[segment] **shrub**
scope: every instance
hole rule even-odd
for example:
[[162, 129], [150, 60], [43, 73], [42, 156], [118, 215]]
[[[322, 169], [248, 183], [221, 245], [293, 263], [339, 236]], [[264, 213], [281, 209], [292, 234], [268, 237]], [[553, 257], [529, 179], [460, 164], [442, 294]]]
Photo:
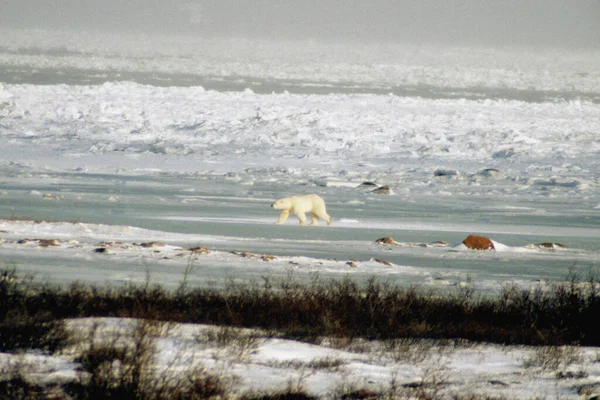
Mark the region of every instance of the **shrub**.
[[[73, 317], [111, 316], [253, 328], [261, 328], [282, 337], [317, 343], [329, 336], [334, 342], [349, 343], [355, 338], [388, 340], [407, 338], [453, 339], [458, 338], [482, 342], [535, 345], [600, 345], [600, 332], [595, 325], [596, 316], [600, 314], [600, 293], [596, 281], [581, 282], [572, 277], [566, 284], [556, 284], [549, 290], [507, 287], [498, 296], [486, 297], [477, 296], [470, 290], [448, 293], [415, 287], [403, 288], [372, 279], [364, 285], [348, 279], [323, 281], [315, 279], [308, 284], [300, 284], [288, 279], [277, 282], [235, 284], [230, 282], [222, 291], [212, 287], [181, 290], [173, 292], [149, 284], [119, 288], [87, 286], [79, 283], [73, 284], [67, 289], [46, 286], [32, 289], [31, 282], [5, 270], [0, 281], [0, 327], [6, 346], [22, 346], [8, 343], [6, 337], [16, 331], [18, 326], [31, 326], [37, 337], [57, 337], [56, 342], [28, 339], [18, 339], [24, 345], [53, 350], [60, 344], [62, 334], [46, 335], [47, 331], [60, 332], [60, 325], [52, 325], [54, 320]], [[245, 348], [251, 347], [256, 338], [249, 337]], [[224, 337], [216, 340], [226, 340], [227, 330], [218, 334]]]

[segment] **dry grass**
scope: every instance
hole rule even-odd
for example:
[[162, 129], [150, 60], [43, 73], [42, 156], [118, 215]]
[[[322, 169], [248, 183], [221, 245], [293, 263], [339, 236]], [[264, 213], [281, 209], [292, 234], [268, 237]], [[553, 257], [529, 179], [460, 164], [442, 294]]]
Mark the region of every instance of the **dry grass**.
[[202, 333], [196, 335], [195, 340], [197, 343], [207, 347], [214, 346], [226, 352], [228, 356], [233, 357], [238, 360], [246, 359], [256, 351], [265, 340], [263, 336], [255, 332], [226, 326], [212, 328]]
[[533, 350], [529, 357], [525, 358], [522, 363], [525, 368], [540, 368], [545, 370], [556, 371], [563, 370], [572, 364], [581, 363], [583, 357], [579, 348], [574, 346], [541, 346]]

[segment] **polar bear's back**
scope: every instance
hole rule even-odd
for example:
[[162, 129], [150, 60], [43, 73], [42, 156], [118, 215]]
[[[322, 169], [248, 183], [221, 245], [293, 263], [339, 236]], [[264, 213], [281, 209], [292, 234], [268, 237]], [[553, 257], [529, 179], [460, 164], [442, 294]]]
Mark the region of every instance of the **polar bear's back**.
[[308, 195], [291, 196], [293, 208], [297, 212], [304, 212], [325, 211], [325, 203], [323, 199], [319, 196], [315, 194], [306, 194]]

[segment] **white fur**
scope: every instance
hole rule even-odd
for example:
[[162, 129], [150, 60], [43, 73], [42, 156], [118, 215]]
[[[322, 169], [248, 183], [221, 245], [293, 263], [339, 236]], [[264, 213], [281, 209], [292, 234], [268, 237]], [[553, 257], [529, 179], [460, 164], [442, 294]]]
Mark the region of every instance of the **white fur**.
[[290, 213], [291, 212], [297, 216], [301, 225], [306, 225], [306, 213], [311, 213], [311, 225], [318, 225], [318, 220], [319, 218], [327, 222], [328, 225], [331, 225], [331, 217], [327, 214], [324, 200], [319, 196], [315, 194], [308, 194], [310, 195], [294, 196], [279, 199], [272, 203], [271, 207], [282, 211], [279, 218], [276, 223], [281, 224], [285, 223]]

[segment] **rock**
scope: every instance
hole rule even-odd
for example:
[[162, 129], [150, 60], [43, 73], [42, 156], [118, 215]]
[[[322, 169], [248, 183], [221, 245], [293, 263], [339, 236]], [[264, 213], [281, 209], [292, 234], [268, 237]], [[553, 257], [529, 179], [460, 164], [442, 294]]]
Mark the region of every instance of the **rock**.
[[428, 244], [428, 246], [433, 247], [446, 247], [450, 244], [448, 242], [441, 240], [437, 241], [435, 241]]
[[542, 243], [537, 244], [537, 246], [541, 247], [554, 249], [558, 247], [561, 248], [567, 248], [567, 246], [566, 245], [561, 243], [544, 242]]
[[393, 265], [390, 261], [383, 259], [375, 259], [373, 260], [379, 263], [383, 264], [387, 266], [393, 266]]
[[357, 265], [358, 260], [353, 260], [355, 259], [351, 260], [347, 262], [346, 261], [346, 265], [348, 265], [353, 268], [354, 268], [358, 267], [358, 263]]
[[394, 238], [389, 237], [384, 237], [376, 240], [376, 243], [383, 245], [397, 245], [400, 244], [393, 239]]
[[492, 168], [488, 168], [477, 172], [477, 175], [488, 178], [499, 179], [505, 178], [504, 177], [504, 173], [497, 169]]
[[192, 247], [194, 248], [189, 248], [188, 250], [194, 253], [201, 254], [206, 254], [210, 253], [210, 250], [208, 248], [202, 247]]
[[463, 240], [463, 244], [470, 249], [477, 250], [495, 250], [494, 244], [489, 238], [482, 236], [473, 235], [469, 235], [466, 239]]
[[247, 251], [240, 252], [236, 251], [231, 251], [231, 253], [245, 258], [253, 258], [258, 257], [258, 255]]
[[533, 244], [529, 244], [525, 246], [527, 248], [534, 249], [536, 249], [534, 248], [551, 250], [559, 248], [566, 248], [568, 247], [564, 244], [560, 243], [546, 242], [541, 242], [543, 243]]
[[39, 239], [39, 245], [43, 247], [58, 246], [60, 245], [59, 241], [56, 239]]
[[165, 244], [161, 242], [157, 242], [154, 241], [150, 242], [141, 243], [138, 245], [145, 248], [164, 247], [165, 245]]
[[277, 257], [272, 255], [262, 255], [260, 259], [267, 262], [272, 261], [277, 259]]
[[371, 191], [371, 193], [387, 195], [391, 193], [391, 190], [389, 186], [385, 185], [385, 186], [378, 187], [378, 188]]
[[357, 188], [371, 188], [379, 186], [375, 183], [370, 181], [366, 181], [357, 186]]
[[105, 254], [108, 253], [108, 249], [104, 247], [98, 247], [100, 248], [95, 248], [94, 251], [96, 253], [101, 253]]
[[459, 175], [458, 171], [449, 169], [436, 169], [438, 170], [434, 171], [434, 176], [437, 177], [456, 177]]

